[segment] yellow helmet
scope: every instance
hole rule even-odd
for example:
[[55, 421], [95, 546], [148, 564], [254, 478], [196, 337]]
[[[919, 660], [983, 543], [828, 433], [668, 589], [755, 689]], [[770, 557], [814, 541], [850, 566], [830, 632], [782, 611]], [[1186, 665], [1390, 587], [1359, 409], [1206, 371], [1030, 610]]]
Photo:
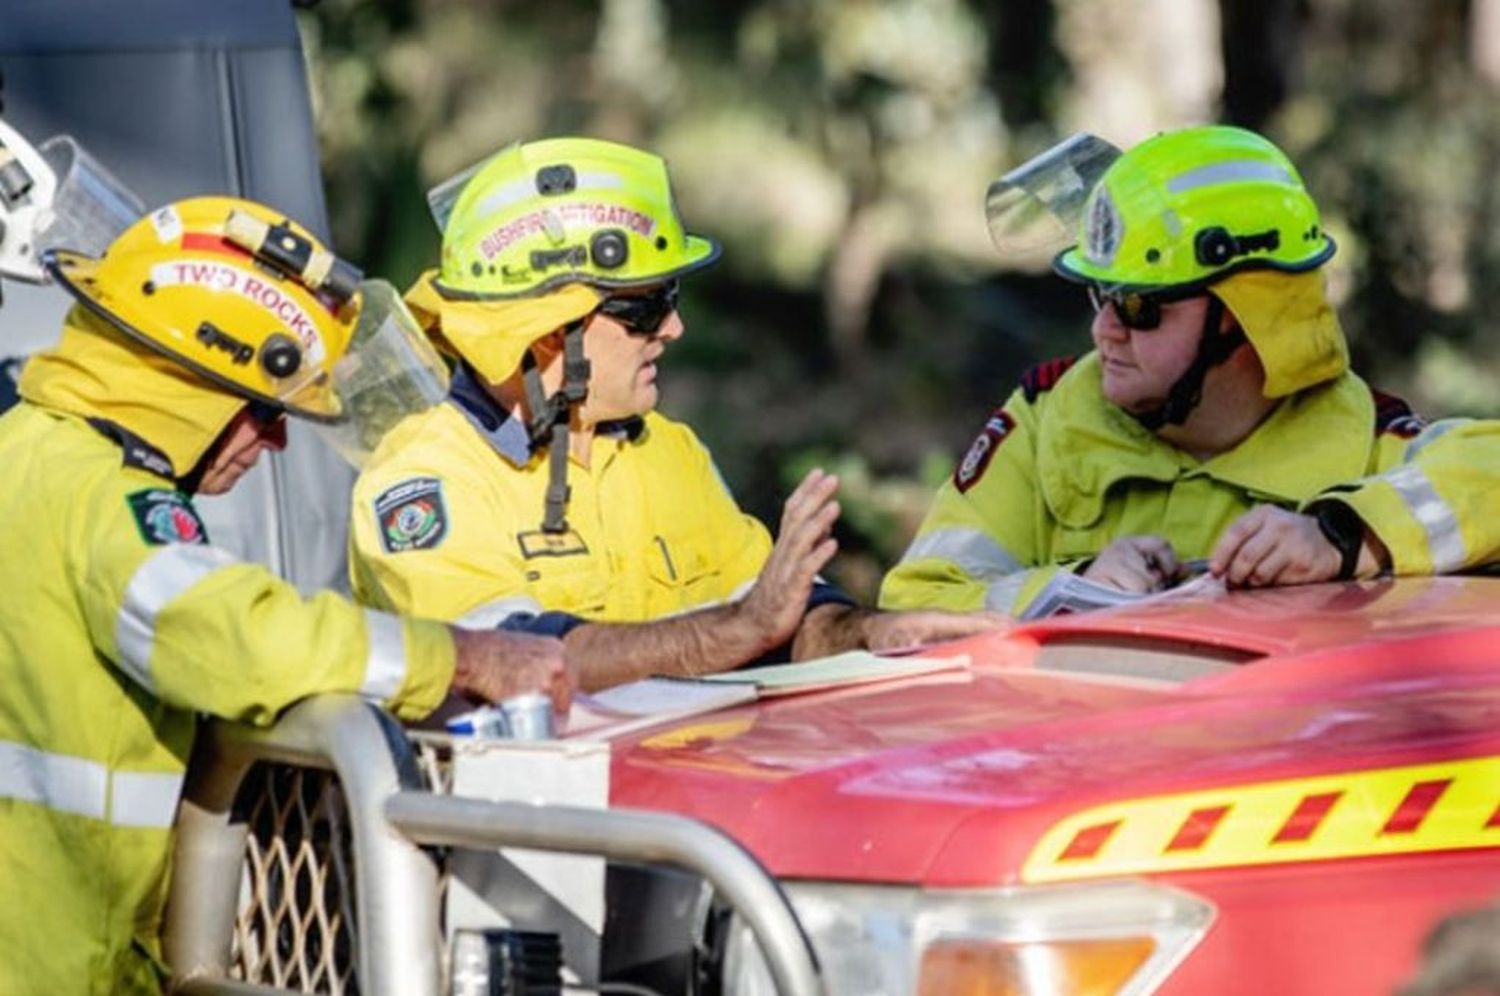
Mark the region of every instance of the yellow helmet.
[[612, 142], [583, 138], [560, 138], [510, 146], [485, 162], [471, 175], [462, 174], [428, 194], [443, 233], [442, 263], [437, 287], [455, 299], [533, 296], [567, 283], [584, 283], [607, 289], [652, 285], [705, 266], [718, 257], [719, 247], [710, 240], [686, 233], [675, 207], [664, 160], [648, 152]]
[[1259, 268], [1295, 273], [1317, 268], [1333, 255], [1336, 245], [1320, 225], [1318, 211], [1293, 164], [1279, 148], [1257, 133], [1230, 126], [1201, 126], [1161, 134], [1139, 144], [1112, 162], [1087, 197], [1078, 245], [1057, 255], [1053, 268], [1067, 279], [1094, 284], [1108, 292], [1178, 290], [1209, 285], [1235, 272]]
[[360, 271], [338, 259], [304, 228], [263, 204], [229, 197], [200, 197], [165, 206], [132, 225], [97, 259], [67, 249], [49, 251], [45, 261], [53, 277], [85, 306], [127, 334], [233, 393], [319, 421], [336, 421], [343, 410], [334, 382], [333, 366], [347, 350], [356, 327]]

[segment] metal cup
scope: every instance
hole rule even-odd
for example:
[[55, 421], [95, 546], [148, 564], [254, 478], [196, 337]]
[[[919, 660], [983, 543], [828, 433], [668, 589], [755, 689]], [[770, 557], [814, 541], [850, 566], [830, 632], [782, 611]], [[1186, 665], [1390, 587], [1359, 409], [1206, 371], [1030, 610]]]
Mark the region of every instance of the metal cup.
[[510, 738], [520, 740], [537, 740], [552, 739], [555, 735], [551, 699], [546, 695], [539, 693], [528, 693], [503, 700], [499, 704]]

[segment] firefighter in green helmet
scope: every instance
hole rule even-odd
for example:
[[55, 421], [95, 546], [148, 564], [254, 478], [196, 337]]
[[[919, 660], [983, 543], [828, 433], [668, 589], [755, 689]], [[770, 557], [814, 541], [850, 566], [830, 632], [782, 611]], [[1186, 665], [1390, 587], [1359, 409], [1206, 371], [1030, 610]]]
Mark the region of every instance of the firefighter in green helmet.
[[882, 606], [991, 609], [1022, 617], [1074, 597], [1087, 602], [1090, 582], [1139, 594], [1170, 586], [1196, 561], [1231, 586], [1294, 584], [1355, 577], [1453, 571], [1495, 559], [1500, 548], [1500, 424], [1465, 420], [1423, 421], [1402, 401], [1374, 390], [1350, 370], [1345, 339], [1325, 291], [1323, 270], [1335, 248], [1293, 163], [1270, 141], [1244, 129], [1207, 125], [1158, 135], [1122, 155], [1089, 137], [1077, 136], [996, 182], [988, 204], [992, 232], [1002, 249], [1025, 241], [1038, 218], [1070, 222], [1075, 244], [1054, 257], [1055, 272], [1086, 287], [1095, 306], [1092, 353], [1038, 365], [990, 417], [937, 497], [909, 550], [882, 583]]
[[835, 553], [836, 478], [814, 470], [787, 500], [775, 543], [763, 525], [740, 510], [693, 430], [657, 412], [659, 360], [686, 331], [677, 309], [678, 280], [716, 259], [718, 246], [683, 230], [662, 158], [627, 146], [582, 137], [514, 145], [433, 192], [433, 207], [444, 229], [441, 268], [423, 276], [406, 298], [457, 364], [449, 402], [402, 423], [383, 442], [356, 482], [352, 509], [351, 574], [356, 595], [368, 603], [479, 628], [499, 627], [562, 636], [584, 688], [598, 688], [650, 674], [723, 671], [783, 650], [798, 658], [861, 646], [892, 646], [967, 634], [997, 621], [938, 612], [891, 614], [865, 611], [817, 574]]

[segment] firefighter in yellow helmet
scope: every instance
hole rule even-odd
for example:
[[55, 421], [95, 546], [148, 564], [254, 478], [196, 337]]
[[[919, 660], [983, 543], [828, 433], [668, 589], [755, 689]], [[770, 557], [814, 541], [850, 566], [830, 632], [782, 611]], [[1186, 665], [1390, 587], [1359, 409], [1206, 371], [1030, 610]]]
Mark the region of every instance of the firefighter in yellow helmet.
[[1137, 593], [1158, 590], [1201, 566], [1234, 587], [1291, 584], [1355, 577], [1452, 571], [1494, 560], [1500, 549], [1500, 434], [1497, 423], [1450, 419], [1428, 425], [1400, 400], [1373, 390], [1349, 369], [1345, 339], [1325, 292], [1322, 266], [1336, 250], [1294, 166], [1272, 142], [1243, 129], [1208, 125], [1159, 135], [1122, 154], [1091, 136], [1077, 136], [996, 182], [987, 205], [992, 232], [1003, 251], [1044, 246], [1049, 224], [1078, 242], [1053, 259], [1058, 274], [1087, 287], [1095, 308], [1092, 353], [1038, 365], [987, 420], [881, 590], [884, 607], [992, 608], [1021, 618], [1063, 604], [1098, 604], [1096, 584]]
[[702, 444], [688, 427], [656, 413], [658, 361], [685, 330], [677, 309], [678, 279], [714, 261], [718, 246], [686, 233], [674, 207], [664, 161], [644, 151], [598, 140], [565, 138], [512, 146], [433, 193], [434, 211], [444, 228], [441, 268], [422, 277], [407, 298], [457, 364], [450, 400], [393, 429], [355, 483], [350, 571], [356, 596], [374, 605], [481, 628], [498, 626], [563, 636], [584, 688], [596, 688], [654, 673], [696, 673], [731, 669], [787, 645], [797, 658], [859, 645], [890, 645], [965, 633], [994, 623], [937, 613], [898, 617], [861, 610], [816, 574], [834, 554], [835, 478], [813, 471], [786, 503], [778, 540], [739, 509]]
[[404, 717], [422, 717], [452, 690], [482, 701], [542, 689], [565, 705], [571, 683], [557, 641], [515, 634], [476, 634], [360, 608], [329, 592], [305, 599], [288, 584], [210, 544], [192, 496], [226, 492], [264, 450], [283, 446], [285, 412], [334, 423], [349, 415], [339, 360], [357, 355], [364, 318], [357, 274], [304, 230], [257, 203], [204, 197], [163, 208], [127, 228], [100, 258], [57, 249], [46, 260], [53, 278], [76, 298], [56, 347], [30, 358], [20, 382], [21, 402], [0, 420], [0, 555], [14, 581], [0, 608], [0, 874], [9, 899], [0, 915], [0, 991], [10, 994], [157, 992], [164, 972], [158, 940], [174, 817], [198, 713], [264, 725], [295, 699], [321, 692], [358, 693]]

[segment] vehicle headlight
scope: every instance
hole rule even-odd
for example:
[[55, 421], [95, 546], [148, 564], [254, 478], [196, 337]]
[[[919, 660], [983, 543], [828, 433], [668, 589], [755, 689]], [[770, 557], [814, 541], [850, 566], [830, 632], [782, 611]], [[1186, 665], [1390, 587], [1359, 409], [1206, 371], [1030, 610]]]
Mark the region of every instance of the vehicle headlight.
[[[1154, 991], [1206, 933], [1215, 913], [1207, 900], [1177, 889], [1130, 880], [1086, 884], [973, 890], [927, 890], [903, 887], [786, 881], [783, 885], [818, 955], [830, 996], [1051, 996], [1055, 994], [1144, 994]], [[731, 920], [724, 959], [725, 996], [777, 996], [770, 974], [749, 928], [737, 918]]]

